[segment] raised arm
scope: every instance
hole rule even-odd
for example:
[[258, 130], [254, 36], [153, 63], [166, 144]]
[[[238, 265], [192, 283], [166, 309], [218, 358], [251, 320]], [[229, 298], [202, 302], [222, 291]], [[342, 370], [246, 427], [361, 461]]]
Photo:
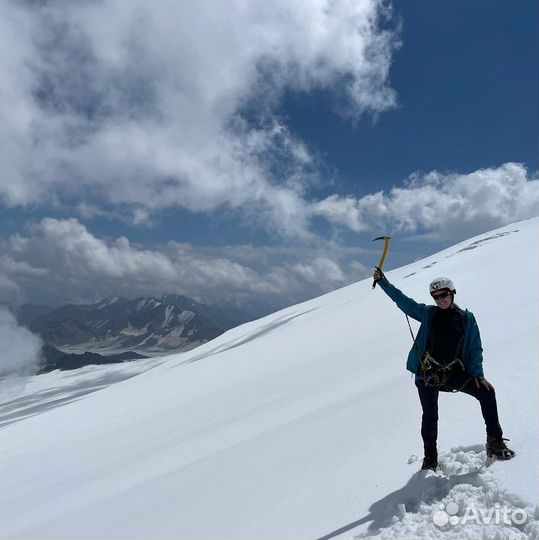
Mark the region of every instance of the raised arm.
[[427, 308], [426, 304], [421, 304], [409, 297], [389, 282], [383, 273], [377, 269], [373, 274], [373, 278], [384, 291], [397, 305], [405, 314], [418, 321], [421, 321], [424, 313]]

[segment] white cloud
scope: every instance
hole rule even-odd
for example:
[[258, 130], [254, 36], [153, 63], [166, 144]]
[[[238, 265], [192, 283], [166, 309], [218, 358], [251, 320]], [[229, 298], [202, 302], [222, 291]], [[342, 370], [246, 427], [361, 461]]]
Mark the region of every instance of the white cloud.
[[328, 291], [366, 276], [366, 270], [356, 260], [360, 250], [327, 244], [319, 247], [264, 247], [242, 246], [203, 249], [173, 242], [155, 249], [145, 249], [132, 244], [124, 237], [108, 240], [95, 237], [76, 219], [61, 220], [46, 218], [30, 227], [25, 236], [17, 234], [0, 243], [4, 255], [0, 260], [0, 284], [3, 279], [11, 284], [11, 296], [3, 296], [0, 287], [0, 302], [58, 303], [96, 301], [110, 295], [121, 295], [131, 298], [141, 295], [158, 295], [175, 292], [185, 294], [209, 303], [233, 303], [240, 305], [256, 300], [264, 300], [275, 306], [287, 305]]
[[[0, 181], [0, 198], [9, 205], [34, 203], [69, 202], [87, 209], [100, 203], [136, 206], [135, 222], [146, 222], [151, 211], [176, 205], [198, 212], [208, 212], [222, 205], [244, 212], [286, 235], [307, 235], [308, 209], [302, 191], [316, 169], [313, 156], [303, 142], [295, 138], [272, 112], [284, 90], [330, 89], [338, 97], [342, 110], [355, 118], [365, 112], [378, 113], [395, 105], [395, 94], [388, 84], [389, 65], [396, 42], [394, 34], [381, 30], [378, 22], [385, 9], [380, 0], [277, 0], [270, 2], [228, 1], [225, 10], [216, 9], [213, 2], [176, 2], [172, 0], [105, 0], [97, 2], [26, 3], [4, 0], [0, 16], [0, 60], [3, 70], [0, 89], [3, 104], [0, 141], [5, 169]], [[256, 122], [246, 122], [245, 107], [256, 115]]]
[[[18, 326], [14, 316], [5, 307], [0, 307], [0, 377], [5, 377], [6, 375], [25, 374], [31, 374], [38, 368], [42, 343], [39, 337], [38, 337], [25, 328]], [[4, 388], [3, 383], [0, 387], [0, 394]]]
[[326, 257], [318, 257], [308, 263], [303, 262], [294, 264], [293, 269], [297, 272], [299, 276], [312, 283], [328, 282], [332, 282], [336, 284], [340, 284], [344, 281], [345, 277], [341, 268], [336, 262]]
[[354, 231], [383, 230], [390, 232], [413, 233], [427, 231], [439, 239], [458, 240], [507, 224], [539, 215], [539, 181], [536, 176], [530, 178], [523, 164], [507, 163], [495, 168], [482, 169], [466, 174], [444, 174], [434, 171], [426, 175], [414, 174], [405, 182], [403, 187], [395, 187], [387, 195], [383, 192], [374, 193], [358, 199], [333, 195], [313, 205], [312, 210], [313, 215], [321, 215], [334, 224], [347, 227]]
[[[30, 227], [25, 234], [19, 233], [0, 243], [0, 303], [15, 305], [25, 301], [37, 303], [97, 300], [106, 296], [120, 294], [127, 296], [180, 292], [206, 302], [235, 302], [239, 304], [255, 299], [264, 299], [278, 305], [300, 301], [365, 277], [368, 273], [360, 260], [364, 252], [329, 242], [313, 242], [280, 247], [239, 246], [216, 248], [200, 248], [174, 242], [150, 249], [131, 244], [126, 237], [109, 240], [96, 237], [76, 219], [63, 220], [47, 218]], [[485, 169], [466, 174], [441, 174], [437, 172], [412, 176], [399, 188], [394, 188], [387, 194], [379, 192], [358, 199], [333, 196], [311, 206], [309, 217], [323, 214], [328, 221], [360, 233], [375, 232], [448, 242], [457, 241], [538, 214], [539, 179], [529, 177], [523, 165], [508, 163], [496, 168]], [[293, 216], [295, 200], [286, 203]]]

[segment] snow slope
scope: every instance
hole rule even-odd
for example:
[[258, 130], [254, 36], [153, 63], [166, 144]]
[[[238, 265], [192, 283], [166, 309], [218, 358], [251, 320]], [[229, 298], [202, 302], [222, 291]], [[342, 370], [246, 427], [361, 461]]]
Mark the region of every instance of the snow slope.
[[[13, 394], [0, 407], [0, 538], [303, 538], [366, 537], [403, 538], [538, 538], [538, 487], [538, 301], [537, 262], [538, 219], [532, 219], [482, 235], [388, 274], [389, 279], [415, 300], [429, 302], [427, 286], [432, 277], [448, 275], [456, 282], [458, 304], [474, 311], [481, 330], [485, 352], [485, 376], [496, 386], [501, 424], [518, 457], [510, 462], [487, 462], [483, 448], [485, 433], [478, 403], [468, 395], [440, 395], [439, 445], [443, 474], [418, 473], [422, 452], [419, 399], [405, 361], [411, 342], [405, 318], [384, 293], [366, 280], [241, 326], [192, 351], [139, 364], [142, 373], [128, 372], [120, 383], [123, 370], [133, 370], [133, 363], [105, 368], [99, 385], [99, 368], [85, 368], [72, 379], [58, 372], [30, 379], [18, 399]], [[433, 515], [450, 502], [457, 502], [461, 516], [465, 504], [472, 502], [482, 509], [507, 505], [530, 514], [524, 525], [435, 525]], [[50, 400], [53, 391], [67, 395], [56, 404]], [[85, 380], [92, 391], [84, 394]]]

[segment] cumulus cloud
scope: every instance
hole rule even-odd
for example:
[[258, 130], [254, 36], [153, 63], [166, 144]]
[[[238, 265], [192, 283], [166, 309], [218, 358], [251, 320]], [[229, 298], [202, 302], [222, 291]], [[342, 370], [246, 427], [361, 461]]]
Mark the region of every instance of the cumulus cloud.
[[397, 42], [395, 33], [383, 28], [389, 13], [381, 0], [277, 0], [270, 2], [228, 1], [225, 15], [211, 2], [116, 0], [69, 2], [3, 2], [0, 17], [0, 64], [3, 69], [0, 91], [4, 107], [0, 124], [0, 150], [4, 168], [0, 183], [0, 198], [6, 205], [68, 203], [89, 211], [102, 203], [131, 208], [134, 223], [149, 221], [152, 212], [175, 205], [196, 212], [208, 212], [224, 204], [287, 235], [308, 236], [308, 208], [303, 193], [317, 171], [315, 155], [273, 112], [285, 90], [329, 89], [348, 116], [357, 117], [365, 113], [378, 113], [395, 106], [395, 95], [388, 82], [389, 65]]
[[[63, 303], [73, 301], [91, 301], [118, 294], [128, 296], [180, 292], [204, 302], [245, 304], [255, 299], [264, 300], [276, 307], [300, 301], [366, 277], [368, 273], [364, 265], [369, 259], [362, 250], [349, 248], [330, 241], [323, 241], [272, 247], [237, 246], [204, 248], [173, 242], [149, 249], [133, 244], [125, 237], [110, 239], [98, 238], [76, 219], [57, 219], [47, 218], [0, 242], [0, 302], [15, 306], [25, 301]], [[441, 241], [458, 241], [512, 222], [538, 215], [539, 179], [529, 176], [522, 164], [508, 163], [496, 168], [484, 169], [466, 174], [443, 174], [436, 172], [412, 175], [401, 187], [392, 189], [389, 193], [379, 192], [360, 198], [332, 196], [323, 201], [311, 203], [308, 218], [322, 215], [337, 226], [360, 233], [384, 232]]]
[[[38, 368], [42, 343], [39, 337], [38, 337], [25, 328], [18, 325], [15, 318], [10, 311], [3, 307], [0, 307], [0, 377], [3, 378], [10, 375], [18, 375], [31, 374]], [[0, 385], [0, 393], [4, 389], [4, 385]]]
[[[0, 261], [0, 274], [17, 288], [17, 298], [35, 303], [57, 303], [95, 301], [110, 295], [134, 296], [177, 292], [188, 295], [206, 303], [233, 303], [240, 306], [255, 300], [261, 300], [278, 307], [323, 293], [366, 276], [366, 269], [356, 262], [360, 250], [327, 244], [322, 247], [270, 247], [234, 246], [219, 248], [197, 248], [190, 245], [171, 242], [159, 248], [149, 249], [131, 244], [125, 237], [109, 240], [98, 238], [76, 219], [61, 220], [46, 218], [30, 227], [25, 234], [16, 234], [0, 243], [4, 254]], [[0, 296], [0, 302], [9, 300]]]
[[517, 163], [507, 163], [495, 168], [482, 169], [466, 174], [443, 174], [436, 171], [423, 175], [417, 173], [409, 177], [402, 187], [394, 187], [387, 195], [382, 191], [359, 198], [334, 195], [312, 205], [312, 214], [325, 217], [329, 221], [357, 232], [376, 229], [404, 233], [428, 232], [433, 238], [448, 240], [458, 240], [514, 222], [539, 215], [539, 181], [537, 175], [530, 177], [525, 167]]
[[[329, 241], [270, 247], [237, 246], [204, 248], [173, 242], [149, 249], [132, 244], [127, 238], [105, 239], [96, 237], [79, 220], [46, 218], [0, 243], [0, 303], [16, 305], [28, 300], [33, 303], [46, 302], [90, 301], [117, 294], [128, 296], [179, 292], [209, 303], [233, 302], [240, 305], [256, 299], [265, 300], [276, 307], [300, 301], [366, 277], [364, 252]], [[456, 241], [538, 214], [539, 180], [530, 176], [521, 164], [508, 163], [496, 168], [484, 169], [466, 174], [443, 174], [436, 172], [412, 175], [401, 187], [392, 189], [389, 193], [379, 192], [360, 198], [332, 196], [309, 207], [309, 219], [322, 214], [330, 222], [359, 233], [384, 232], [447, 242]]]

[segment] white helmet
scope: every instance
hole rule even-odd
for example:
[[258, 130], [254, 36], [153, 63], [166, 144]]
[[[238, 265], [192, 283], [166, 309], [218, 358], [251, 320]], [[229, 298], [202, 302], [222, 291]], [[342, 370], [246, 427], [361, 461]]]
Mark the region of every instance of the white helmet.
[[449, 278], [445, 277], [440, 277], [435, 279], [430, 283], [429, 290], [431, 294], [436, 291], [443, 289], [448, 289], [456, 295], [456, 290], [454, 284]]

